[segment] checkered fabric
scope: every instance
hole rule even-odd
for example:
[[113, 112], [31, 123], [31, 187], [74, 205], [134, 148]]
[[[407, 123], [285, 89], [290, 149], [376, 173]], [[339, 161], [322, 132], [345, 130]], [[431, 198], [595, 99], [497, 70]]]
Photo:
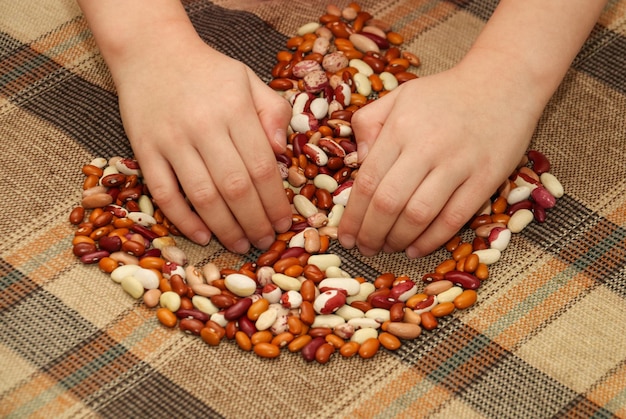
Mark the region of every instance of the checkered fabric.
[[[567, 192], [543, 224], [534, 224], [516, 236], [481, 288], [477, 305], [446, 318], [435, 331], [424, 333], [395, 352], [381, 351], [372, 359], [334, 357], [328, 364], [306, 363], [300, 356], [287, 353], [271, 361], [240, 351], [232, 341], [213, 348], [197, 338], [160, 326], [153, 311], [130, 297], [95, 266], [82, 265], [71, 252], [74, 229], [68, 222], [69, 211], [80, 202], [81, 166], [95, 157], [129, 156], [131, 152], [122, 127], [113, 83], [83, 17], [73, 1], [0, 0], [0, 298], [0, 417], [210, 418], [355, 418], [422, 417], [469, 418], [626, 417], [626, 0], [611, 1], [541, 118], [531, 146], [547, 154]], [[244, 61], [266, 81], [276, 53], [301, 24], [318, 18], [326, 4], [318, 1], [190, 0], [184, 3], [201, 37], [221, 51]], [[416, 71], [422, 76], [447, 69], [463, 56], [495, 7], [496, 0], [362, 0], [363, 8], [389, 23], [405, 37], [405, 48], [416, 53], [424, 64]], [[385, 270], [418, 278], [444, 259], [441, 251], [415, 262], [400, 254], [365, 258], [335, 246], [348, 272], [372, 278]], [[215, 242], [204, 248], [179, 238], [179, 243], [194, 265], [214, 261], [221, 267], [235, 267], [256, 257], [231, 255]]]

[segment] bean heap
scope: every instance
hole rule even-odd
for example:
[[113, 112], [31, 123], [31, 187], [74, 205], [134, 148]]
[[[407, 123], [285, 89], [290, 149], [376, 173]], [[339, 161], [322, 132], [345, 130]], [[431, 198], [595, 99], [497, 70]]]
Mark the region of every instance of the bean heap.
[[68, 219], [76, 227], [72, 251], [84, 264], [95, 264], [132, 297], [155, 309], [159, 323], [198, 336], [209, 345], [218, 346], [223, 339], [234, 340], [242, 350], [251, 351], [264, 358], [275, 358], [285, 351], [301, 353], [304, 360], [327, 363], [336, 351], [344, 357], [372, 358], [380, 349], [397, 350], [405, 340], [416, 339], [423, 331], [436, 329], [440, 318], [476, 304], [478, 287], [489, 277], [489, 266], [497, 262], [514, 234], [520, 232], [533, 221], [545, 222], [547, 212], [563, 194], [563, 187], [550, 170], [550, 162], [540, 151], [530, 150], [516, 169], [470, 221], [466, 230], [473, 232], [473, 239], [464, 242], [462, 231], [444, 245], [450, 256], [420, 280], [387, 272], [375, 278], [356, 277], [341, 269], [341, 259], [328, 251], [358, 170], [355, 142], [349, 122], [354, 111], [416, 76], [407, 70], [420, 64], [416, 55], [399, 50], [403, 38], [354, 3], [342, 9], [330, 5], [318, 22], [305, 23], [278, 54], [269, 85], [287, 98], [293, 106], [287, 153], [276, 157], [288, 198], [293, 205], [293, 225], [289, 232], [278, 234], [274, 243], [254, 261], [235, 268], [220, 268], [211, 261], [200, 268], [188, 263], [185, 253], [176, 245], [177, 230], [152, 200], [137, 163], [133, 158], [97, 158], [82, 167], [84, 179], [81, 204], [72, 210]]

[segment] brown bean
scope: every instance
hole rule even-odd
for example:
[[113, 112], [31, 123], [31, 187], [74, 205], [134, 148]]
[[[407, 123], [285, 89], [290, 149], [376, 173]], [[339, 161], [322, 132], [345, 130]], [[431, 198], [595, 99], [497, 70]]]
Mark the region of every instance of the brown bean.
[[350, 357], [358, 353], [359, 347], [360, 349], [360, 345], [359, 343], [354, 341], [350, 341], [343, 345], [339, 350], [340, 354], [344, 357]]
[[195, 335], [200, 335], [201, 331], [204, 327], [204, 323], [198, 319], [190, 318], [185, 318], [180, 320], [179, 327], [183, 332]]
[[166, 308], [162, 307], [157, 310], [156, 315], [160, 323], [167, 327], [173, 328], [177, 324], [178, 320], [177, 316], [170, 310]]
[[394, 304], [393, 304], [389, 310], [390, 312], [390, 320], [393, 322], [398, 322], [403, 320], [404, 316], [404, 310], [405, 304], [402, 302], [398, 302]]
[[213, 329], [208, 327], [204, 327], [200, 332], [201, 339], [206, 343], [210, 345], [211, 346], [218, 346], [221, 341], [223, 334], [221, 337], [218, 332]]
[[252, 321], [256, 321], [262, 313], [266, 311], [269, 307], [269, 301], [264, 298], [260, 298], [251, 304], [247, 311], [247, 317]]
[[315, 359], [318, 363], [322, 364], [326, 364], [330, 360], [331, 356], [335, 353], [336, 349], [334, 346], [327, 342], [323, 342], [317, 349], [315, 353]]
[[285, 269], [289, 267], [294, 265], [298, 265], [300, 261], [297, 257], [286, 257], [279, 260], [273, 264], [273, 269], [278, 273], [284, 273]]
[[271, 343], [279, 347], [280, 348], [287, 346], [293, 341], [295, 337], [292, 333], [288, 332], [283, 332], [273, 337]]
[[313, 338], [309, 335], [302, 335], [295, 337], [287, 346], [289, 351], [292, 352], [299, 352], [311, 342]]
[[459, 295], [453, 300], [453, 303], [456, 308], [460, 310], [465, 309], [472, 306], [477, 300], [477, 292], [474, 290], [466, 289]]
[[300, 307], [300, 320], [305, 324], [309, 325], [313, 324], [315, 317], [315, 313], [312, 302], [307, 301], [303, 301]]
[[249, 351], [252, 349], [252, 345], [250, 337], [244, 332], [240, 330], [235, 333], [235, 339], [237, 344], [240, 348], [241, 349], [245, 351]]
[[330, 344], [336, 348], [340, 348], [346, 343], [344, 339], [333, 333], [332, 333], [330, 334], [329, 334], [324, 337], [326, 341], [326, 342]]
[[93, 253], [97, 251], [97, 249], [96, 245], [92, 242], [82, 242], [75, 244], [73, 247], [73, 254], [78, 257], [80, 257], [87, 254]]
[[389, 272], [387, 272], [378, 276], [374, 281], [374, 285], [376, 289], [385, 288], [391, 288], [392, 285], [396, 278], [394, 274]]
[[175, 274], [169, 278], [170, 285], [172, 289], [172, 291], [182, 297], [183, 296], [187, 294], [188, 289], [187, 285], [181, 275]]
[[418, 337], [421, 333], [421, 329], [420, 325], [415, 324], [411, 323], [397, 322], [388, 323], [386, 332], [390, 333], [395, 336], [401, 339], [414, 339]]
[[69, 216], [69, 220], [71, 224], [76, 225], [80, 224], [84, 219], [85, 213], [85, 209], [81, 206], [77, 206], [71, 211]]
[[100, 181], [101, 185], [107, 187], [114, 187], [122, 185], [126, 182], [126, 175], [125, 175], [121, 173], [114, 173], [103, 177]]
[[265, 358], [277, 358], [280, 354], [280, 349], [278, 346], [268, 342], [261, 342], [253, 346], [254, 353], [260, 357]]
[[325, 276], [324, 272], [322, 272], [318, 266], [308, 264], [304, 266], [303, 273], [304, 277], [311, 280], [315, 283], [319, 283]]
[[271, 331], [267, 330], [261, 330], [263, 331], [258, 331], [253, 334], [250, 338], [253, 346], [258, 344], [261, 343], [270, 343], [274, 337]]
[[378, 340], [383, 347], [389, 350], [397, 350], [401, 346], [401, 342], [399, 338], [392, 334], [388, 332], [381, 332], [378, 336]]
[[257, 260], [257, 265], [261, 267], [262, 266], [271, 266], [278, 261], [281, 255], [281, 251], [274, 249], [270, 249], [259, 256]]
[[358, 350], [358, 353], [361, 358], [366, 359], [372, 358], [378, 351], [380, 346], [380, 342], [378, 338], [372, 337], [365, 340], [360, 346]]
[[433, 307], [430, 312], [431, 312], [433, 316], [438, 317], [443, 317], [448, 315], [452, 313], [455, 309], [455, 305], [451, 302], [442, 302]]
[[94, 165], [88, 164], [82, 166], [82, 173], [86, 175], [86, 176], [93, 175], [97, 176], [99, 179], [103, 174], [103, 169]]
[[420, 314], [421, 320], [421, 326], [425, 329], [431, 331], [429, 330], [433, 330], [438, 327], [438, 322], [436, 317], [430, 312], [425, 312]]

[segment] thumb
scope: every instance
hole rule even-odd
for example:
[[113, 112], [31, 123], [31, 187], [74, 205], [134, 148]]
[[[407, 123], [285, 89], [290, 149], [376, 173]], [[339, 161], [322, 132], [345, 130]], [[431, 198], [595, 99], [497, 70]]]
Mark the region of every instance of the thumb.
[[273, 150], [277, 154], [283, 154], [286, 150], [287, 136], [287, 129], [291, 116], [291, 107], [286, 99], [282, 97], [276, 92], [264, 83], [248, 68], [250, 74], [251, 93], [253, 102], [260, 122], [267, 138]]
[[358, 162], [362, 163], [377, 139], [390, 112], [394, 102], [391, 97], [393, 93], [392, 92], [377, 100], [374, 101], [359, 109], [353, 115], [351, 121], [352, 129], [357, 143], [358, 157]]

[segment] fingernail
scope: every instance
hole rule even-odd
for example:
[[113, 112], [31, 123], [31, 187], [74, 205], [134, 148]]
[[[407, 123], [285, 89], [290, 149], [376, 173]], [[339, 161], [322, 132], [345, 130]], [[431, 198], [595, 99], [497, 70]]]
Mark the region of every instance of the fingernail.
[[286, 135], [286, 131], [283, 129], [277, 129], [274, 135], [273, 141], [276, 145], [280, 147], [280, 149], [284, 151], [286, 148], [286, 140], [287, 142]]
[[405, 252], [408, 258], [413, 259], [414, 259], [421, 256], [419, 252], [416, 248], [412, 247], [408, 247]]
[[363, 142], [358, 144], [358, 150], [357, 154], [358, 162], [362, 163], [365, 158], [368, 152], [368, 148], [367, 143]]
[[243, 254], [248, 252], [250, 248], [250, 244], [248, 240], [246, 239], [241, 239], [234, 243], [233, 247], [232, 245], [232, 250], [237, 253]]
[[278, 221], [274, 226], [275, 231], [281, 233], [285, 232], [290, 228], [292, 224], [292, 220], [289, 216]]
[[373, 256], [377, 254], [378, 252], [378, 251], [371, 249], [367, 247], [359, 246], [359, 248], [358, 248], [360, 253], [365, 256]]
[[194, 234], [192, 240], [198, 244], [203, 246], [208, 244], [210, 241], [211, 237], [210, 233], [208, 233], [204, 231], [199, 231], [195, 233]]
[[273, 236], [266, 236], [257, 242], [256, 246], [258, 249], [265, 250], [269, 248], [273, 243], [275, 241], [275, 237]]
[[339, 240], [341, 244], [344, 248], [351, 249], [355, 246], [355, 237], [350, 235], [343, 235], [339, 237]]

